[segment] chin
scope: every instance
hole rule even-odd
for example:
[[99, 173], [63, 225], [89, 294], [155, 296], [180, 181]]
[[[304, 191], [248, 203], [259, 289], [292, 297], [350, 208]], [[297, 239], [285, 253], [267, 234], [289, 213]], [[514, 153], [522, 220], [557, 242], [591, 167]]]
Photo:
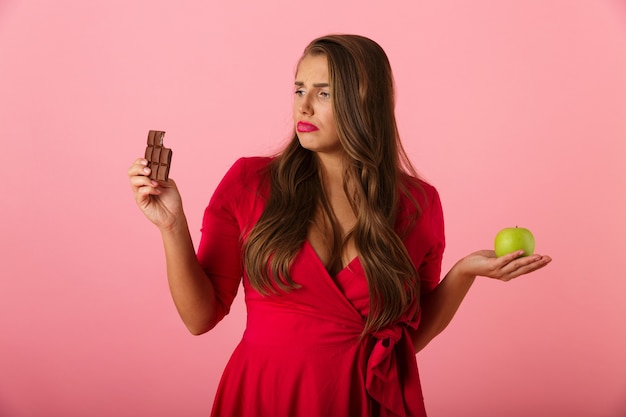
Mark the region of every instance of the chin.
[[317, 146], [309, 140], [303, 140], [298, 134], [298, 140], [301, 147], [314, 152], [317, 151]]

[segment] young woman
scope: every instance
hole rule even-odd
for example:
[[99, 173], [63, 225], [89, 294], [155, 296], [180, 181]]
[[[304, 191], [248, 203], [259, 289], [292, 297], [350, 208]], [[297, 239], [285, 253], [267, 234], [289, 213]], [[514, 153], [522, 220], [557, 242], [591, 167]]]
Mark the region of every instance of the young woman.
[[374, 41], [357, 35], [335, 35], [318, 38], [306, 47], [297, 69], [294, 86], [294, 137], [282, 152], [272, 157], [242, 158], [236, 162], [221, 181], [205, 212], [199, 249], [196, 255], [175, 182], [152, 182], [144, 159], [135, 160], [128, 172], [137, 203], [146, 216], [160, 229], [164, 244], [169, 284], [179, 314], [193, 335], [209, 331], [227, 314], [242, 279], [248, 315], [246, 329], [224, 372], [213, 406], [213, 416], [327, 417], [332, 416], [425, 416], [415, 354], [448, 325], [477, 275], [508, 280], [548, 265], [550, 257], [537, 255], [522, 258], [518, 252], [498, 257], [491, 251], [478, 251], [459, 260], [440, 283], [444, 236], [442, 209], [436, 189], [417, 177], [401, 146], [394, 116], [394, 89], [391, 69], [384, 51]]

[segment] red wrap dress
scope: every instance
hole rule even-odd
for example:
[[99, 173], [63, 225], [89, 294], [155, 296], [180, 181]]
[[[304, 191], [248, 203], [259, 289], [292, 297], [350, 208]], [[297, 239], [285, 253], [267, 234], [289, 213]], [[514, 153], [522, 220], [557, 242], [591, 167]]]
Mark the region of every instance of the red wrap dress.
[[[217, 188], [205, 212], [198, 258], [203, 268], [214, 284], [220, 320], [228, 312], [243, 277], [247, 315], [247, 324], [241, 341], [233, 353], [224, 371], [213, 405], [212, 415], [222, 417], [313, 417], [426, 416], [416, 360], [409, 332], [417, 328], [419, 319], [409, 312], [395, 324], [366, 338], [359, 339], [369, 308], [369, 296], [365, 275], [358, 257], [334, 276], [330, 276], [310, 244], [304, 243], [292, 265], [291, 276], [302, 288], [278, 295], [262, 296], [252, 288], [242, 267], [241, 250], [242, 238], [258, 220], [264, 207], [267, 188], [260, 185], [261, 173], [270, 162], [270, 158], [241, 158], [233, 165]], [[403, 240], [419, 273], [422, 294], [431, 291], [439, 282], [444, 245], [443, 218], [439, 197], [435, 188], [422, 181], [422, 190], [411, 190], [423, 212]], [[398, 222], [409, 217], [414, 209], [407, 200], [400, 201]]]

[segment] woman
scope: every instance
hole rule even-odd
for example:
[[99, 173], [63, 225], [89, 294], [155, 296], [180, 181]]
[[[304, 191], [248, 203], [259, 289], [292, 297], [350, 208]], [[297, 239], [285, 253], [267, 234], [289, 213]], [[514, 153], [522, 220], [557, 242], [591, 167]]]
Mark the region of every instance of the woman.
[[242, 278], [248, 315], [246, 329], [224, 372], [213, 407], [213, 416], [425, 416], [415, 354], [448, 325], [477, 275], [508, 280], [543, 267], [552, 260], [546, 256], [521, 257], [519, 252], [496, 258], [492, 251], [479, 251], [459, 260], [439, 283], [444, 242], [442, 209], [436, 189], [418, 178], [399, 142], [394, 113], [394, 93], [391, 69], [384, 51], [372, 40], [356, 35], [331, 35], [314, 40], [303, 53], [295, 76], [293, 113], [295, 134], [284, 150], [274, 157], [242, 158], [235, 163], [218, 186], [204, 214], [201, 243], [196, 255], [175, 183], [151, 181], [145, 159], [137, 159], [128, 172], [138, 206], [160, 230], [164, 244], [169, 285], [180, 316], [193, 335], [209, 331], [227, 314]]

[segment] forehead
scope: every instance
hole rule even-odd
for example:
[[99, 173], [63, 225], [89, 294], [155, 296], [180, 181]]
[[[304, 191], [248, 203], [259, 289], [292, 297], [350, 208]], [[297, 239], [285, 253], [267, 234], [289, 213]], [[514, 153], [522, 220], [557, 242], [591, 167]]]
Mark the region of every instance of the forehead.
[[303, 57], [299, 63], [296, 74], [296, 81], [307, 82], [328, 82], [328, 62], [326, 56], [321, 54], [319, 55], [310, 55], [310, 54]]

